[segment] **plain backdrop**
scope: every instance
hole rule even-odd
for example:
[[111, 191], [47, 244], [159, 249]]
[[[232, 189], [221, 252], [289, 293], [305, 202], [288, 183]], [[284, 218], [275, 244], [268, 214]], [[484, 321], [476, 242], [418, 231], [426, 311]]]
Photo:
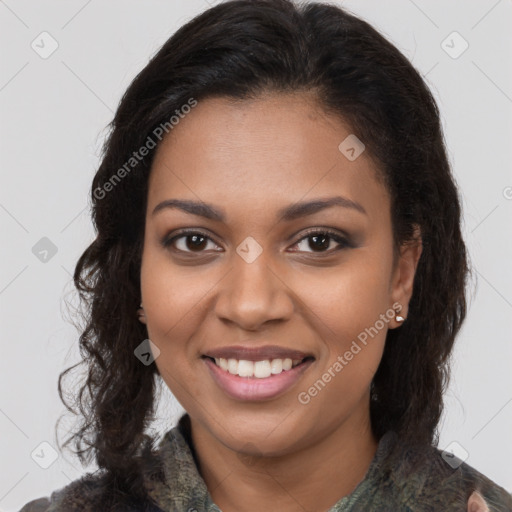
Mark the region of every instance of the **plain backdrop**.
[[[206, 0], [110, 0], [77, 0], [55, 1], [0, 0], [0, 51], [1, 166], [0, 219], [2, 237], [0, 281], [1, 348], [0, 449], [0, 510], [16, 510], [30, 499], [48, 495], [85, 472], [71, 453], [56, 451], [55, 423], [65, 410], [57, 395], [57, 374], [78, 360], [77, 336], [67, 304], [76, 304], [71, 278], [77, 259], [94, 237], [88, 205], [89, 186], [99, 161], [99, 152], [110, 120], [125, 89], [150, 58], [177, 28], [210, 5]], [[452, 380], [446, 395], [446, 408], [441, 425], [440, 448], [454, 446], [470, 465], [512, 492], [512, 270], [512, 136], [512, 47], [511, 43], [512, 7], [511, 0], [352, 0], [338, 3], [369, 21], [400, 48], [426, 78], [440, 106], [450, 159], [463, 196], [465, 235], [477, 280], [470, 285], [470, 310], [454, 351]], [[155, 431], [162, 433], [173, 426], [182, 409], [164, 388]], [[73, 418], [65, 416], [62, 431], [73, 426]]]

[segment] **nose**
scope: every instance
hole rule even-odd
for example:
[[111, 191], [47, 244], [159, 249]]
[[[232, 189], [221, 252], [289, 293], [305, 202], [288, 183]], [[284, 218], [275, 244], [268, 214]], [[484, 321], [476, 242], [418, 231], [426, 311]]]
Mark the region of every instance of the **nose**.
[[216, 316], [224, 321], [238, 325], [242, 329], [250, 331], [258, 330], [265, 324], [271, 322], [285, 321], [290, 319], [294, 310], [293, 292], [278, 274], [273, 264], [269, 260], [264, 251], [253, 262], [248, 262], [237, 254], [233, 254], [233, 266], [226, 276], [221, 282], [215, 307]]

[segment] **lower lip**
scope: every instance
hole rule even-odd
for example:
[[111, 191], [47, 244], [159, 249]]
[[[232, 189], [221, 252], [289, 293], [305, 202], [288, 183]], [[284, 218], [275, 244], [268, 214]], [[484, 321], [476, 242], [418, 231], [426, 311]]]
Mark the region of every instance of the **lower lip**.
[[279, 374], [265, 378], [243, 377], [229, 373], [218, 366], [208, 358], [203, 358], [214, 380], [223, 391], [232, 398], [248, 401], [260, 401], [274, 398], [282, 394], [291, 388], [299, 379], [304, 372], [313, 362], [313, 360], [308, 360], [289, 370], [283, 371]]

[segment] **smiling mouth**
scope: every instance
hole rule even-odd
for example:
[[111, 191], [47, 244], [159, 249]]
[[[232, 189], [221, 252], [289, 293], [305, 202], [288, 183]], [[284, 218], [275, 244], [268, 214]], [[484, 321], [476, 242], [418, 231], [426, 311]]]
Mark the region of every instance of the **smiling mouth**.
[[217, 366], [229, 374], [247, 378], [262, 379], [268, 378], [291, 370], [309, 361], [315, 360], [311, 355], [304, 358], [300, 359], [283, 358], [267, 359], [255, 361], [242, 359], [224, 358], [216, 358], [204, 355], [202, 357], [211, 361]]

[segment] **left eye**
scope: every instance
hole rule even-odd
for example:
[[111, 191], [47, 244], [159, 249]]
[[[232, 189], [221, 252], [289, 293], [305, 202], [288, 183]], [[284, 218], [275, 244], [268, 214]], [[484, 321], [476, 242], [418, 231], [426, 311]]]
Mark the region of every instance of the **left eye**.
[[[302, 244], [301, 252], [333, 252], [350, 246], [349, 242], [343, 237], [335, 233], [328, 231], [311, 231], [294, 245], [299, 246]], [[331, 247], [332, 242], [337, 243], [339, 247], [334, 249], [326, 250]], [[305, 245], [312, 249], [312, 251], [305, 250]]]

